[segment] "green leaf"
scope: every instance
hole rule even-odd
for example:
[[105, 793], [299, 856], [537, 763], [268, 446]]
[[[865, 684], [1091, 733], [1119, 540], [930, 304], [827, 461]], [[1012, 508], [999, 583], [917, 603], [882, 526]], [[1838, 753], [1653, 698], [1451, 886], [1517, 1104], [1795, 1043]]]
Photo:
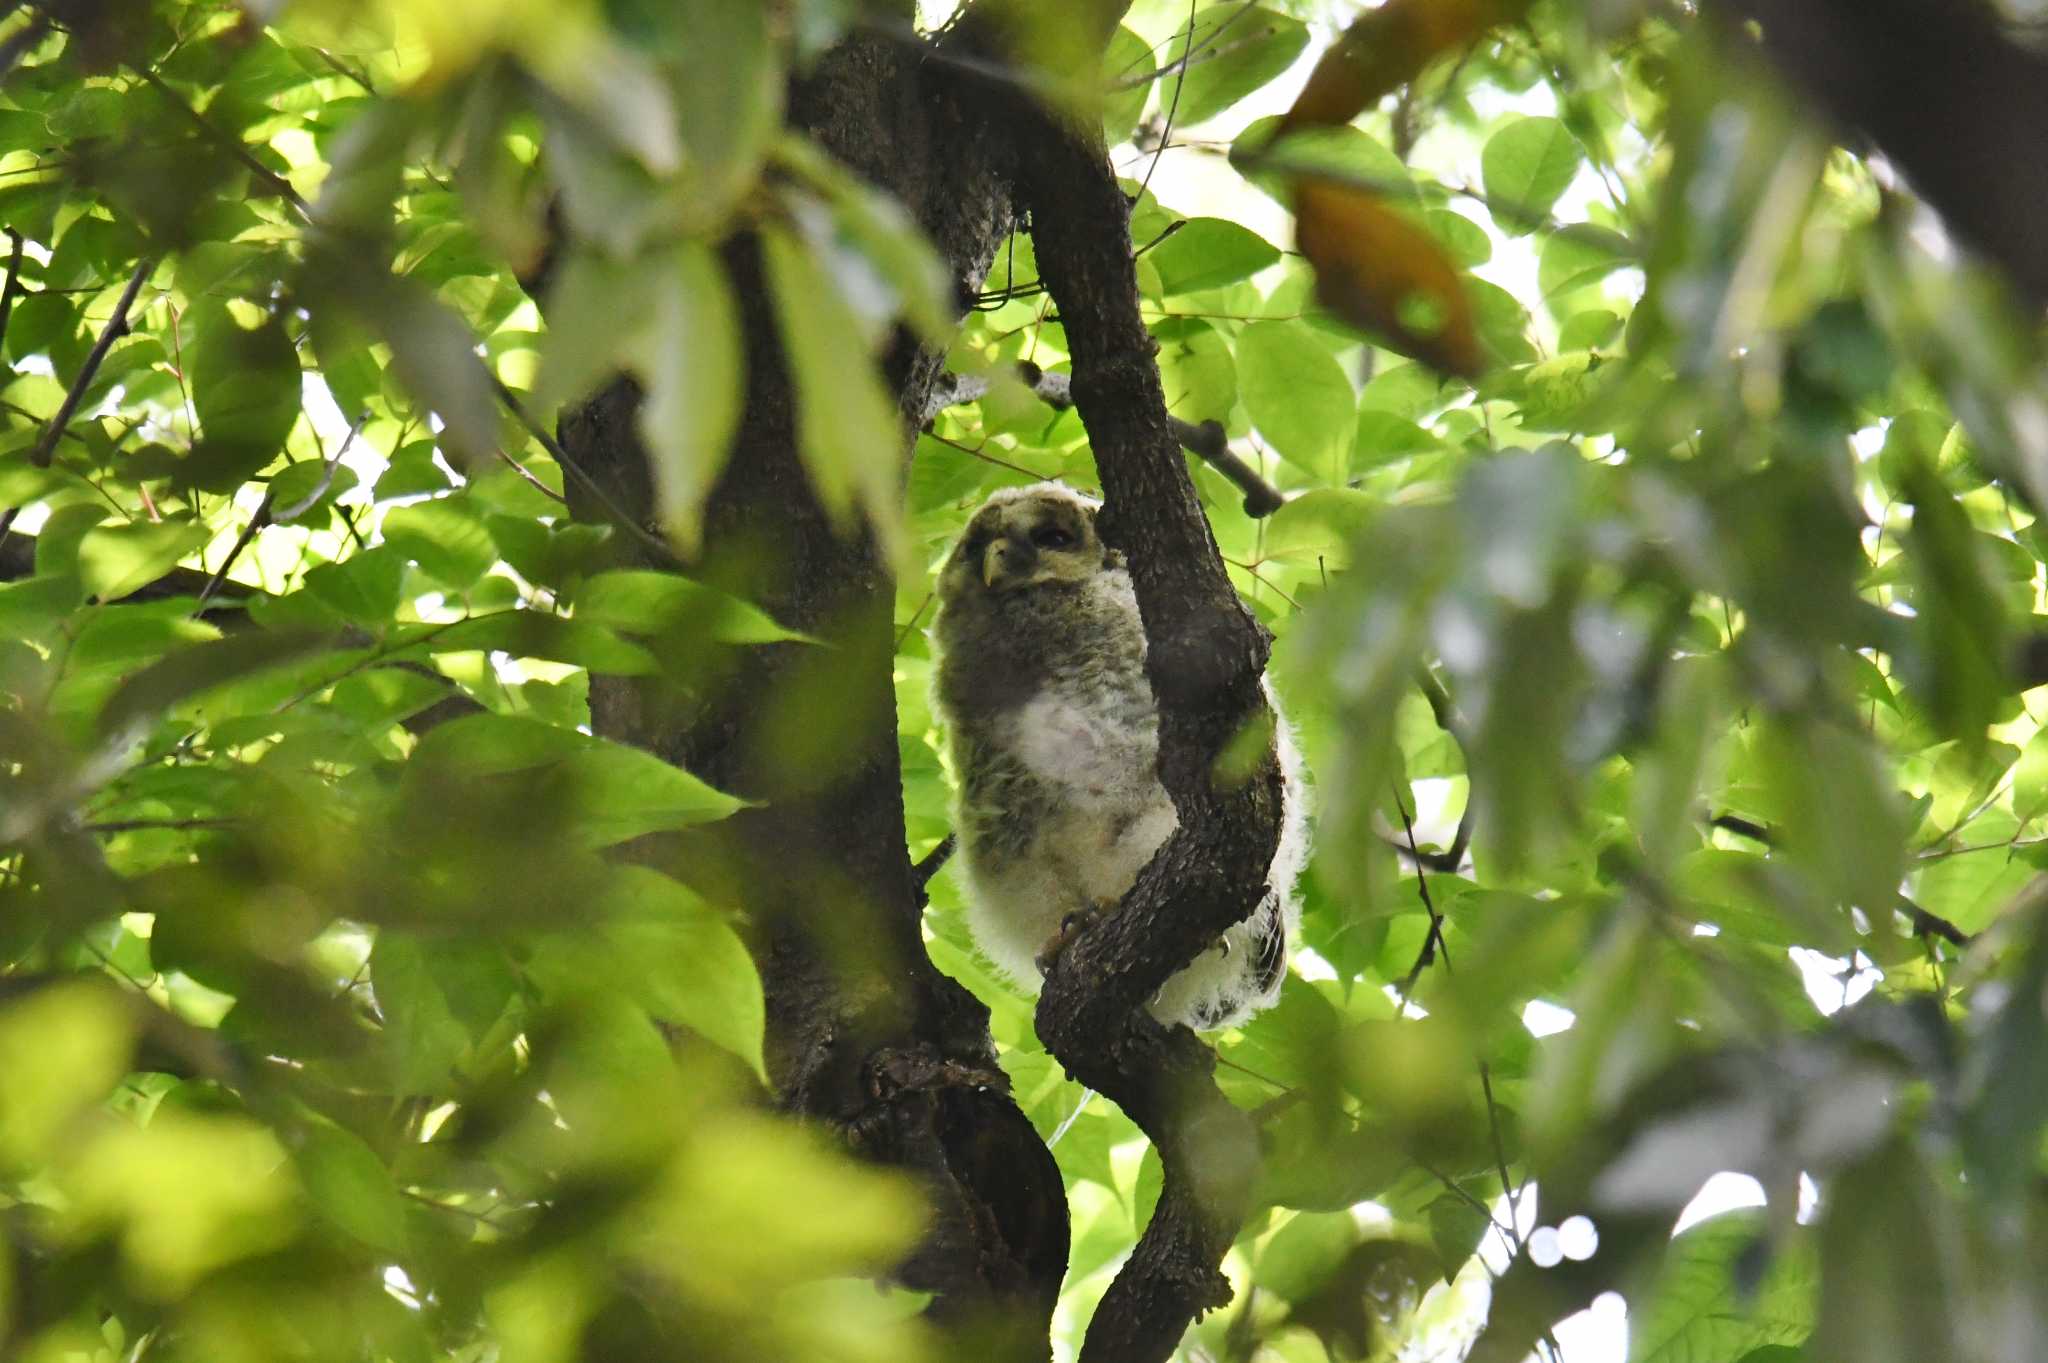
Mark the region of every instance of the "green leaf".
[[116, 995], [85, 980], [56, 983], [0, 1002], [0, 1061], [7, 1075], [6, 1098], [0, 1102], [0, 1165], [12, 1177], [47, 1157], [82, 1111], [101, 1102], [128, 1069], [133, 1043], [133, 1019]]
[[482, 362], [475, 353], [477, 339], [466, 322], [450, 308], [410, 280], [375, 281], [374, 286], [358, 279], [344, 281], [349, 293], [375, 325], [392, 351], [391, 370], [415, 398], [441, 417], [440, 443], [460, 467], [473, 467], [490, 457], [498, 445], [498, 400]]
[[680, 13], [657, 26], [667, 34], [686, 35], [684, 53], [693, 75], [668, 84], [687, 153], [687, 202], [693, 220], [708, 225], [721, 223], [758, 180], [762, 163], [782, 126], [781, 109], [788, 74], [779, 68], [778, 16], [767, 7], [716, 0], [689, 0]]
[[1467, 268], [1486, 263], [1492, 256], [1492, 241], [1482, 226], [1461, 214], [1447, 209], [1431, 209], [1423, 214], [1424, 224], [1442, 245], [1455, 264]]
[[465, 590], [473, 586], [498, 560], [497, 548], [481, 515], [467, 499], [458, 496], [433, 499], [393, 509], [383, 517], [383, 541], [453, 590]]
[[1492, 1225], [1483, 1197], [1472, 1193], [1472, 1200], [1447, 1194], [1430, 1203], [1428, 1215], [1430, 1233], [1445, 1282], [1451, 1282], [1475, 1252]]
[[389, 928], [380, 931], [369, 957], [369, 977], [384, 1020], [385, 1052], [392, 1067], [392, 1080], [401, 1094], [446, 1094], [473, 1057], [479, 1042], [514, 999], [518, 982], [501, 948], [492, 942], [429, 937]]
[[1828, 1187], [1820, 1243], [1820, 1316], [1810, 1351], [1817, 1359], [1853, 1359], [1860, 1363], [1913, 1363], [1952, 1356], [1955, 1343], [1962, 1334], [1946, 1248], [1958, 1233], [1946, 1195], [1921, 1159], [1902, 1143], [1894, 1143], [1840, 1176]]
[[371, 1248], [391, 1254], [405, 1254], [410, 1247], [406, 1224], [407, 1205], [385, 1164], [360, 1137], [340, 1127], [318, 1120], [309, 1122], [297, 1133], [292, 1155], [302, 1183], [315, 1207], [341, 1231]]
[[125, 680], [102, 708], [98, 723], [101, 735], [118, 735], [133, 724], [214, 687], [313, 656], [334, 646], [333, 637], [316, 633], [251, 631], [201, 644], [173, 653]]
[[1194, 14], [1192, 28], [1184, 27], [1169, 48], [1165, 63], [1170, 69], [1193, 49], [1204, 55], [1181, 68], [1179, 76], [1163, 82], [1159, 94], [1159, 108], [1172, 109], [1176, 128], [1187, 128], [1211, 118], [1278, 77], [1291, 66], [1308, 44], [1308, 31], [1300, 21], [1270, 9], [1237, 3], [1219, 3], [1206, 6]]
[[187, 479], [207, 491], [230, 492], [278, 455], [297, 420], [302, 403], [299, 357], [277, 316], [267, 315], [254, 327], [245, 327], [225, 305], [209, 302], [196, 308], [189, 353], [188, 384], [203, 438], [188, 464]]
[[746, 387], [739, 320], [731, 289], [716, 255], [704, 244], [686, 241], [653, 262], [639, 285], [650, 294], [651, 320], [628, 353], [647, 390], [637, 425], [649, 452], [658, 518], [681, 552], [692, 555], [700, 546], [703, 504], [725, 466], [738, 425]]
[[1973, 1178], [1982, 1179], [1991, 1198], [2015, 1197], [2037, 1173], [2044, 1124], [2048, 1124], [2048, 1015], [2042, 1000], [2048, 993], [2048, 934], [2042, 934], [2043, 913], [2038, 897], [2032, 896], [2020, 919], [2033, 929], [2034, 937], [2005, 997], [1980, 1027], [1981, 1042], [1968, 1059], [1964, 1076], [1963, 1148], [1970, 1159]]
[[1236, 355], [1240, 396], [1253, 423], [1278, 454], [1312, 477], [1339, 486], [1348, 474], [1357, 397], [1338, 362], [1308, 328], [1298, 322], [1253, 322], [1239, 336]]
[[1516, 234], [1533, 230], [1575, 177], [1584, 157], [1579, 144], [1562, 122], [1549, 117], [1525, 117], [1509, 122], [1489, 138], [1481, 156], [1481, 169], [1491, 211], [1502, 228]]
[[659, 293], [674, 283], [658, 274], [659, 264], [645, 260], [621, 261], [592, 250], [572, 252], [555, 270], [545, 300], [546, 335], [543, 341], [541, 368], [531, 398], [535, 410], [545, 412], [563, 404], [582, 401], [616, 373], [637, 348], [649, 349], [645, 336]]
[[388, 543], [373, 546], [337, 563], [320, 564], [306, 571], [304, 589], [313, 597], [356, 623], [375, 628], [390, 623], [397, 613], [406, 566], [405, 555]]
[[1106, 144], [1114, 146], [1126, 140], [1135, 128], [1153, 89], [1153, 82], [1147, 79], [1158, 69], [1152, 46], [1127, 26], [1119, 26], [1108, 42], [1102, 62], [1102, 80], [1106, 93], [1103, 101], [1102, 114]]
[[458, 780], [530, 772], [559, 784], [573, 813], [573, 825], [563, 832], [586, 847], [604, 847], [657, 831], [671, 830], [720, 819], [745, 806], [745, 802], [717, 790], [683, 770], [642, 751], [529, 719], [493, 714], [467, 716], [438, 726], [419, 743], [412, 760], [449, 772]]
[[905, 440], [896, 412], [884, 392], [872, 361], [854, 339], [864, 331], [839, 287], [805, 243], [787, 229], [772, 225], [763, 229], [762, 239], [780, 330], [795, 387], [798, 451], [821, 504], [845, 528], [857, 506], [875, 531], [889, 560], [902, 561], [907, 549], [902, 522], [900, 480]]
[[1762, 728], [1759, 755], [1765, 760], [1765, 775], [1782, 815], [1781, 829], [1786, 855], [1813, 875], [1823, 892], [1842, 903], [1860, 906], [1868, 913], [1890, 912], [1904, 868], [1904, 840], [1909, 827], [1903, 803], [1881, 762], [1862, 736], [1827, 723], [1778, 721]]
[[1384, 143], [1353, 125], [1293, 129], [1280, 141], [1273, 140], [1281, 119], [1270, 115], [1250, 123], [1232, 145], [1231, 158], [1255, 185], [1283, 203], [1292, 202], [1292, 183], [1301, 174], [1320, 175], [1373, 192], [1395, 202], [1415, 202], [1419, 193], [1409, 166]]
[[431, 627], [421, 638], [422, 645], [434, 653], [476, 650], [505, 653], [514, 657], [544, 658], [584, 667], [594, 672], [618, 675], [652, 675], [661, 671], [658, 662], [644, 649], [591, 622], [564, 618], [539, 610], [516, 609], [483, 613], [444, 627]]
[[727, 594], [675, 574], [641, 570], [620, 570], [595, 575], [585, 580], [573, 598], [575, 618], [631, 633], [706, 638], [733, 644], [756, 644], [806, 640], [807, 636], [783, 628], [761, 609]]
[[1539, 258], [1538, 285], [1545, 300], [1552, 302], [1596, 283], [1633, 262], [1637, 254], [1632, 242], [1618, 233], [1589, 224], [1573, 224], [1549, 235], [1544, 241]]
[[1163, 294], [1169, 297], [1224, 285], [1250, 276], [1281, 259], [1277, 249], [1256, 234], [1232, 222], [1215, 218], [1192, 218], [1144, 256], [1159, 273]]
[[765, 1012], [763, 989], [753, 959], [726, 919], [678, 882], [644, 867], [621, 867], [609, 902], [606, 935], [632, 965], [640, 999], [652, 1017], [685, 1025], [745, 1060], [766, 1081], [763, 1047]]
[[1764, 1251], [1765, 1217], [1751, 1210], [1720, 1214], [1674, 1238], [1656, 1283], [1644, 1300], [1631, 1299], [1629, 1363], [1691, 1363], [1695, 1360], [1736, 1358], [1760, 1346], [1801, 1344], [1813, 1328], [1815, 1276], [1812, 1257], [1797, 1249], [1783, 1251], [1769, 1270], [1760, 1289], [1750, 1292], [1741, 1280], [1745, 1257]]
[[116, 601], [158, 580], [180, 561], [206, 545], [213, 538], [209, 528], [185, 518], [171, 518], [157, 524], [139, 520], [125, 524], [105, 525], [88, 530], [78, 542], [78, 569], [86, 592], [102, 601]]
[[1349, 563], [1353, 544], [1369, 528], [1382, 508], [1377, 499], [1350, 488], [1323, 488], [1291, 498], [1267, 520], [1265, 553], [1268, 557], [1314, 564], [1320, 559], [1335, 567]]

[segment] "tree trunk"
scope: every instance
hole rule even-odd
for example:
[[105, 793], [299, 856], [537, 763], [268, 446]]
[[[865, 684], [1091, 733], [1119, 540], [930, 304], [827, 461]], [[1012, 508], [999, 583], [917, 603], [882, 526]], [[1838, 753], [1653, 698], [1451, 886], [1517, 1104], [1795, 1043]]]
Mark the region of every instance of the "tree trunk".
[[[768, 1059], [778, 1099], [790, 1110], [840, 1129], [861, 1154], [909, 1170], [925, 1184], [935, 1216], [903, 1279], [937, 1295], [933, 1315], [1003, 1357], [1046, 1357], [1050, 1314], [1065, 1270], [1068, 1234], [1064, 1188], [1049, 1151], [1003, 1090], [983, 1006], [932, 967], [921, 945], [921, 893], [906, 851], [892, 673], [894, 583], [870, 540], [837, 534], [812, 493], [796, 452], [793, 397], [754, 240], [739, 239], [724, 254], [743, 312], [748, 370], [745, 415], [728, 468], [707, 509], [704, 549], [691, 573], [759, 604], [783, 623], [823, 642], [726, 649], [689, 684], [593, 677], [591, 708], [597, 732], [641, 746], [758, 805], [675, 853], [674, 871], [738, 904], [751, 922], [768, 1003]], [[906, 43], [858, 35], [829, 53], [791, 92], [789, 122], [911, 211], [970, 295], [1011, 224], [1006, 140]], [[643, 521], [651, 507], [643, 453], [633, 427], [640, 394], [623, 380], [561, 423], [563, 447]], [[885, 366], [909, 429], [942, 372], [942, 357], [900, 337]], [[857, 341], [849, 337], [846, 363], [865, 362]]]

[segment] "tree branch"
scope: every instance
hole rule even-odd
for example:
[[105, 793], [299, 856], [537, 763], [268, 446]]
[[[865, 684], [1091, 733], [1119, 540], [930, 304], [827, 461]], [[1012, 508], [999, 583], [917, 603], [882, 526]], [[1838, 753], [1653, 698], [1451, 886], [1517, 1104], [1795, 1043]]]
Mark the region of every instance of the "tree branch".
[[74, 416], [85, 391], [90, 385], [113, 343], [127, 333], [128, 314], [141, 288], [153, 270], [155, 262], [151, 257], [138, 262], [116, 304], [115, 308], [31, 454], [31, 460], [38, 467], [47, 467], [50, 463], [55, 446]]
[[1161, 1027], [1143, 1009], [1162, 984], [1259, 903], [1280, 830], [1281, 779], [1270, 757], [1254, 777], [1226, 790], [1215, 781], [1215, 760], [1231, 738], [1266, 714], [1259, 684], [1270, 642], [1233, 591], [1181, 454], [1139, 307], [1126, 201], [1097, 135], [998, 90], [1018, 131], [1019, 187], [1030, 207], [1040, 274], [1064, 321], [1073, 359], [1072, 398], [1088, 431], [1105, 490], [1104, 537], [1128, 555], [1148, 644], [1148, 673], [1160, 712], [1160, 778], [1177, 807], [1179, 825], [1114, 914], [1084, 931], [1050, 964], [1036, 1017], [1040, 1038], [1078, 1080], [1120, 1104], [1159, 1148], [1165, 1175], [1159, 1208], [1090, 1323], [1082, 1363], [1152, 1363], [1170, 1356], [1191, 1318], [1231, 1297], [1218, 1265], [1247, 1213], [1258, 1157], [1253, 1124], [1214, 1086], [1214, 1054], [1187, 1029]]
[[[953, 1332], [954, 1352], [1005, 1361], [1043, 1360], [1067, 1253], [1066, 1203], [1057, 1165], [1027, 1118], [985, 1078], [994, 1062], [985, 1008], [932, 966], [923, 944], [917, 878], [906, 849], [893, 681], [895, 583], [869, 537], [844, 533], [820, 504], [797, 451], [796, 396], [756, 239], [741, 233], [720, 250], [741, 314], [746, 392], [731, 456], [705, 507], [703, 549], [687, 566], [700, 581], [743, 591], [779, 619], [825, 643], [704, 649], [704, 677], [592, 678], [592, 726], [601, 734], [638, 745], [756, 803], [722, 824], [646, 853], [746, 913], [765, 994], [767, 1067], [780, 1105], [844, 1136], [863, 1157], [907, 1171], [927, 1193], [931, 1210], [923, 1239], [898, 1276], [935, 1297], [926, 1315]], [[855, 174], [904, 205], [954, 274], [957, 298], [970, 297], [1011, 225], [1010, 132], [920, 44], [857, 31], [790, 84], [787, 120]], [[652, 493], [638, 430], [639, 389], [623, 379], [561, 418], [557, 431], [572, 508], [580, 518], [647, 521]], [[943, 368], [943, 354], [896, 335], [882, 365], [910, 435]]]
[[[1243, 510], [1255, 519], [1271, 514], [1285, 504], [1285, 497], [1247, 463], [1229, 449], [1224, 426], [1212, 419], [1196, 424], [1169, 415], [1168, 422], [1181, 446], [1213, 467], [1244, 494]], [[1063, 412], [1073, 406], [1070, 374], [1048, 371], [1026, 360], [1016, 365], [1018, 377], [1048, 406]], [[924, 416], [925, 425], [944, 407], [978, 400], [990, 390], [990, 381], [978, 375], [948, 375], [948, 381], [935, 389]]]
[[[1945, 918], [1927, 911], [1901, 892], [1897, 897], [1897, 911], [1909, 918], [1915, 936], [1937, 936], [1959, 948], [1967, 947], [1973, 941], [1973, 937]], [[1756, 842], [1768, 848], [1776, 848], [1779, 844], [1776, 834], [1767, 826], [1733, 814], [1722, 813], [1708, 818], [1709, 825]]]
[[2038, 307], [2048, 300], [2048, 176], [2041, 170], [2039, 150], [2048, 131], [2048, 57], [2008, 39], [1989, 6], [1908, 0], [1720, 0], [1715, 7], [1726, 17], [1759, 25], [1762, 48], [1793, 83], [1837, 120], [1868, 135], [1961, 238], [2002, 264]]

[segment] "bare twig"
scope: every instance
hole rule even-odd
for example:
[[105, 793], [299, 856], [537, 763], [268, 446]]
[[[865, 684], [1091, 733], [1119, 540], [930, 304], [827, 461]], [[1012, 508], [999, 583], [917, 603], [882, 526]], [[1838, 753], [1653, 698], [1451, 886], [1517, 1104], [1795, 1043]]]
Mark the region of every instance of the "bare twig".
[[4, 287], [0, 287], [0, 342], [4, 340], [13, 307], [20, 293], [20, 273], [25, 251], [25, 240], [20, 233], [8, 227], [6, 234], [12, 243]]
[[928, 901], [928, 891], [930, 883], [954, 853], [957, 843], [956, 835], [949, 833], [922, 859], [913, 866], [913, 873], [919, 906], [923, 907]]
[[213, 142], [246, 168], [276, 195], [284, 200], [303, 218], [310, 218], [310, 206], [291, 184], [256, 157], [246, 143], [216, 127], [151, 70], [138, 68], [138, 74], [142, 81], [178, 110], [204, 137]]
[[1414, 987], [1423, 971], [1436, 960], [1441, 953], [1448, 974], [1451, 969], [1448, 948], [1442, 937], [1442, 917], [1433, 902], [1422, 860], [1423, 855], [1416, 844], [1412, 822], [1405, 802], [1397, 786], [1393, 792], [1397, 810], [1401, 817], [1406, 844], [1402, 849], [1416, 864], [1418, 893], [1429, 919], [1429, 926], [1423, 946], [1411, 968], [1398, 987], [1397, 1017], [1405, 1016]]
[[219, 590], [231, 568], [245, 548], [262, 529], [272, 523], [273, 493], [267, 490], [261, 502], [219, 566], [203, 587], [191, 613], [194, 617], [203, 614], [210, 599]]
[[328, 492], [340, 462], [351, 446], [367, 416], [366, 411], [350, 426], [343, 441], [332, 456], [323, 461], [323, 470], [313, 489], [304, 497], [287, 507], [273, 509], [272, 518], [277, 523], [289, 523], [312, 508]]
[[[1896, 910], [1908, 918], [1915, 936], [1940, 938], [1959, 948], [1968, 947], [1975, 938], [1951, 921], [1924, 909], [1901, 892], [1896, 899]], [[1722, 813], [1711, 816], [1707, 821], [1709, 825], [1759, 843], [1768, 848], [1779, 846], [1777, 835], [1767, 826], [1734, 814]]]
[[[1401, 986], [1399, 1014], [1405, 1014], [1414, 984], [1433, 957], [1441, 957], [1447, 977], [1454, 972], [1450, 952], [1442, 931], [1443, 920], [1429, 893], [1425, 869], [1417, 865], [1418, 890], [1430, 920], [1430, 929], [1422, 951]], [[1491, 1081], [1490, 1067], [1483, 1057], [1476, 1057], [1477, 1070], [1487, 1111], [1490, 1137], [1503, 1192], [1509, 1197], [1511, 1217], [1518, 1192], [1509, 1170], [1502, 1133], [1498, 1106]], [[1410, 851], [1415, 848], [1412, 819], [1397, 786], [1393, 793]]]
[[629, 514], [606, 489], [563, 450], [558, 441], [529, 413], [513, 391], [485, 365], [485, 372], [497, 397], [563, 470], [566, 477], [572, 478], [600, 504], [614, 524], [665, 563], [674, 563], [674, 555], [667, 543], [650, 532]]
[[197, 817], [178, 819], [136, 819], [96, 822], [82, 825], [80, 831], [96, 835], [108, 835], [147, 830], [168, 830], [177, 831], [219, 829], [239, 826], [244, 820], [231, 817]]
[[[1169, 415], [1169, 424], [1182, 447], [1201, 458], [1244, 493], [1244, 512], [1252, 518], [1266, 517], [1285, 503], [1284, 496], [1228, 447], [1226, 432], [1220, 423], [1210, 419], [1196, 425]], [[1062, 412], [1073, 405], [1070, 374], [1042, 369], [1030, 361], [1019, 362], [1016, 374], [1046, 405]], [[989, 391], [989, 381], [979, 375], [956, 375], [936, 389], [926, 416], [926, 422], [944, 407], [977, 400]]]
[[155, 261], [146, 257], [137, 264], [116, 304], [115, 308], [31, 455], [32, 462], [38, 467], [48, 467], [56, 444], [75, 414], [85, 391], [90, 385], [113, 343], [128, 330], [128, 314], [141, 288], [153, 270]]

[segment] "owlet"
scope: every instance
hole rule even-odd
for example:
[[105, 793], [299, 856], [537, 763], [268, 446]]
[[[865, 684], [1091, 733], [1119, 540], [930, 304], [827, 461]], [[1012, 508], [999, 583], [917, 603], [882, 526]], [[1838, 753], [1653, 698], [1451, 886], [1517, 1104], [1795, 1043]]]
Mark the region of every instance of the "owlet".
[[[998, 968], [1034, 994], [1041, 980], [1036, 959], [1071, 917], [1115, 906], [1177, 824], [1176, 810], [1156, 774], [1158, 715], [1146, 672], [1146, 643], [1129, 571], [1097, 537], [1095, 503], [1053, 482], [999, 491], [976, 513], [942, 570], [934, 635], [940, 654], [934, 690], [957, 781], [955, 820], [970, 930], [979, 949]], [[1299, 913], [1292, 889], [1307, 850], [1299, 758], [1284, 720], [1275, 731], [1285, 790], [1282, 833], [1257, 909], [1166, 983], [1149, 1008], [1159, 1020], [1204, 1029], [1235, 1025], [1274, 1000], [1286, 969], [1288, 938]]]

